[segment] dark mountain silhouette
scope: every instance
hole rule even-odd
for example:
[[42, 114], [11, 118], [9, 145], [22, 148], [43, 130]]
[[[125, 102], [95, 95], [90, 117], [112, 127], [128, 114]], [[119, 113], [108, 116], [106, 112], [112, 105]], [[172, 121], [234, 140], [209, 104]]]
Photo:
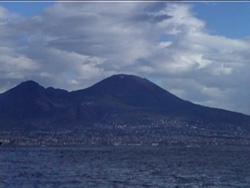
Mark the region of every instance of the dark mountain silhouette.
[[223, 130], [234, 132], [239, 132], [250, 133], [249, 125], [250, 117], [243, 114], [220, 109], [206, 107], [183, 100], [177, 97], [146, 79], [135, 76], [119, 74], [109, 77], [94, 85], [86, 89], [70, 92], [64, 90], [51, 88], [44, 88], [37, 83], [32, 81], [24, 82], [12, 89], [0, 95], [0, 131], [24, 130], [28, 131], [33, 130], [48, 130], [73, 129], [77, 127], [95, 126], [100, 125], [102, 129], [108, 130], [112, 132], [111, 125], [115, 127], [120, 125], [135, 126], [133, 127], [144, 125], [151, 128], [158, 127], [167, 128], [171, 125], [169, 131], [176, 128], [180, 129], [179, 134], [184, 134], [182, 130], [186, 130], [185, 134], [192, 134], [191, 126], [198, 126], [199, 130], [210, 130], [217, 131], [216, 134], [220, 134]]

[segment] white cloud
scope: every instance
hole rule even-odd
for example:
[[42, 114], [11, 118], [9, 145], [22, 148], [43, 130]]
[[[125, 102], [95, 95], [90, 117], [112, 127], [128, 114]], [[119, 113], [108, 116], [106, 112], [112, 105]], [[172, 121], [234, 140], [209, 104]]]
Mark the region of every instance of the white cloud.
[[2, 7], [2, 20], [0, 37], [1, 41], [0, 48], [2, 86], [6, 89], [25, 79], [34, 79], [43, 85], [59, 87], [71, 90], [84, 88], [106, 77], [116, 73], [125, 73], [136, 74], [150, 79], [157, 78], [159, 84], [166, 89], [183, 98], [202, 104], [225, 108], [250, 114], [249, 106], [250, 102], [250, 93], [247, 88], [250, 80], [249, 72], [250, 68], [250, 42], [249, 38], [243, 39], [232, 39], [221, 36], [210, 34], [205, 21], [198, 18], [193, 14], [192, 5], [184, 3], [137, 3], [133, 2], [119, 3], [56, 3], [37, 16], [29, 18], [24, 18], [19, 15], [14, 14]]
[[28, 58], [25, 56], [21, 54], [19, 54], [15, 52], [11, 49], [10, 48], [0, 47], [1, 54], [1, 58], [0, 71], [2, 77], [12, 79], [20, 78], [20, 79], [25, 77], [26, 76], [32, 72], [30, 71], [35, 71], [39, 69], [39, 65], [35, 60]]

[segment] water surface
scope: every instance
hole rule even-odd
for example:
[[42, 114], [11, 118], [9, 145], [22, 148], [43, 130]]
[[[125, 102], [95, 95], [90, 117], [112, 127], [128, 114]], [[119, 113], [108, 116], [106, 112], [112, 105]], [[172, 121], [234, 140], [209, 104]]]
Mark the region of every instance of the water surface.
[[156, 188], [187, 188], [194, 188], [207, 187], [216, 188], [231, 187], [250, 188], [250, 148], [244, 147], [217, 146], [203, 147], [127, 147], [123, 146], [115, 147], [88, 147], [79, 146], [75, 147], [0, 147], [0, 188], [70, 188], [107, 187], [122, 188], [126, 187], [133, 188], [149, 187]]

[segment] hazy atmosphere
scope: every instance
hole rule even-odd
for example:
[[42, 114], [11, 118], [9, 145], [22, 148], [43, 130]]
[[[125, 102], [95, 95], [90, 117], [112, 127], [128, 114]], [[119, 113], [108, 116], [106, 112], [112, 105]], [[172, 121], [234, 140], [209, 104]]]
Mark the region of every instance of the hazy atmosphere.
[[203, 2], [191, 3], [151, 2], [109, 2], [101, 3], [97, 2], [89, 3], [85, 2], [77, 3], [62, 2], [58, 3], [33, 2], [11, 3], [0, 3], [0, 75], [1, 93], [26, 80], [33, 80], [46, 87], [50, 86], [70, 90], [83, 89], [111, 75], [121, 73], [137, 75], [148, 79], [181, 98], [199, 104], [250, 114], [250, 91], [249, 87], [250, 77], [250, 2], [219, 2], [215, 3]]

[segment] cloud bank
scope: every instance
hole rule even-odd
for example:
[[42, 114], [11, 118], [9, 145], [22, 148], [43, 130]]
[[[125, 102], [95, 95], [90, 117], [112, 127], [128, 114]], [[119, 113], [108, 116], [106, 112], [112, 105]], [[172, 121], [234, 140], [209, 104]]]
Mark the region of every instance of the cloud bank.
[[147, 78], [180, 97], [196, 103], [250, 114], [250, 92], [249, 88], [250, 72], [250, 38], [232, 39], [216, 35], [212, 35], [206, 27], [206, 22], [196, 17], [191, 4], [181, 3], [137, 3], [133, 2], [113, 3], [56, 3], [44, 10], [41, 14], [34, 17], [26, 18], [11, 12], [1, 6], [0, 57], [1, 92], [6, 90], [23, 81], [30, 79], [34, 80], [45, 86], [52, 86], [72, 90], [85, 88], [106, 77], [119, 73], [135, 74]]

